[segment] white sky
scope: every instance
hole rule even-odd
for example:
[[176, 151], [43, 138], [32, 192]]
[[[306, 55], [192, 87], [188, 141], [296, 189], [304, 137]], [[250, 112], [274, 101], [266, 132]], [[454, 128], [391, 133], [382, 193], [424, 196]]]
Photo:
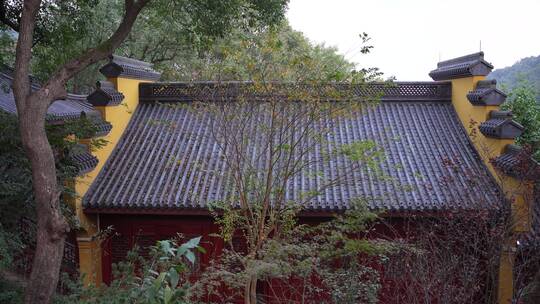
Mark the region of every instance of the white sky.
[[[295, 30], [301, 31], [312, 41], [338, 47], [340, 53], [361, 67], [378, 67], [387, 76], [396, 76], [398, 80], [430, 80], [428, 73], [436, 67], [439, 57], [443, 60], [479, 51], [481, 41], [486, 60], [499, 68], [511, 65], [523, 57], [540, 55], [540, 0], [454, 0], [450, 1], [434, 0], [355, 0], [290, 0], [288, 18], [291, 25]], [[374, 47], [371, 54], [363, 55], [359, 53], [360, 41], [358, 35], [366, 31], [372, 38], [371, 42]]]

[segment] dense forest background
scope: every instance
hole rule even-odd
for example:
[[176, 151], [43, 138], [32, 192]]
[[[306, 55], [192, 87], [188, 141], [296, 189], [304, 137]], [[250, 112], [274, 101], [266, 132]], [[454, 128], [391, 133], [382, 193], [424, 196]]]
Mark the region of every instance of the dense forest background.
[[522, 83], [525, 82], [532, 87], [535, 92], [537, 101], [540, 102], [540, 55], [538, 56], [534, 56], [523, 58], [511, 66], [495, 70], [487, 77], [493, 79], [497, 79], [504, 91], [508, 92], [517, 87]]

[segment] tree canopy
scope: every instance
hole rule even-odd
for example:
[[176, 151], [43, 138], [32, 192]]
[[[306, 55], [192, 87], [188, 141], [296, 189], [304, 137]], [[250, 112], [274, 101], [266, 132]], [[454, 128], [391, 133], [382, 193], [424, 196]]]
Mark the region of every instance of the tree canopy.
[[517, 144], [530, 148], [534, 158], [540, 162], [540, 104], [536, 102], [534, 91], [531, 85], [525, 82], [522, 82], [509, 93], [508, 100], [500, 107], [504, 110], [511, 110], [515, 120], [523, 126], [524, 130], [520, 137], [517, 138]]
[[504, 89], [510, 91], [515, 88], [520, 86], [523, 81], [527, 81], [528, 82], [537, 101], [540, 102], [540, 56], [533, 56], [524, 58], [515, 63], [514, 65], [493, 71], [488, 77], [492, 79], [497, 79]]
[[[156, 69], [163, 72], [163, 80], [170, 81], [226, 80], [250, 80], [247, 58], [256, 53], [262, 53], [264, 47], [272, 49], [272, 53], [266, 60], [268, 64], [299, 67], [298, 63], [301, 55], [309, 60], [313, 69], [338, 79], [355, 69], [355, 65], [338, 53], [336, 48], [312, 42], [301, 33], [292, 29], [286, 21], [277, 18], [283, 11], [285, 1], [251, 1], [256, 4], [240, 6], [240, 1], [233, 1], [239, 7], [235, 14], [223, 12], [217, 13], [213, 17], [221, 21], [187, 22], [189, 14], [199, 15], [203, 7], [184, 7], [184, 1], [163, 1], [149, 4], [149, 8], [141, 12], [141, 16], [135, 24], [133, 30], [117, 50], [117, 54], [153, 63]], [[45, 79], [49, 75], [62, 63], [86, 49], [104, 40], [115, 28], [123, 14], [123, 4], [118, 1], [79, 1], [72, 2], [68, 9], [48, 9], [55, 31], [48, 27], [46, 31], [41, 31], [33, 49], [34, 53], [32, 72], [40, 79]], [[78, 93], [90, 93], [94, 88], [95, 82], [101, 77], [98, 71], [103, 62], [97, 62], [79, 73], [69, 82], [69, 90]], [[4, 24], [0, 39], [0, 61], [8, 65], [13, 65], [14, 41], [17, 36], [13, 29]], [[258, 5], [263, 5], [264, 13], [257, 18], [243, 17]], [[289, 74], [272, 80], [292, 81], [295, 77]], [[370, 40], [364, 33], [359, 39]], [[268, 47], [270, 43], [279, 47]], [[16, 18], [11, 21], [16, 24]]]

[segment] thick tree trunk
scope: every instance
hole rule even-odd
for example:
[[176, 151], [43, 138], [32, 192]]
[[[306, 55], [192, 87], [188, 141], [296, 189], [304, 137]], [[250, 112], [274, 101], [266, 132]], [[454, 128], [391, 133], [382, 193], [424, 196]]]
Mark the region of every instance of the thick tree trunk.
[[13, 87], [19, 120], [19, 128], [23, 145], [27, 156], [31, 163], [33, 191], [35, 197], [37, 220], [36, 246], [31, 275], [25, 293], [25, 303], [31, 304], [50, 303], [58, 283], [59, 275], [63, 254], [65, 237], [70, 228], [61, 212], [59, 198], [61, 193], [58, 185], [54, 155], [45, 133], [45, 117], [49, 106], [55, 99], [66, 98], [65, 85], [68, 80], [87, 66], [108, 56], [122, 43], [129, 33], [139, 13], [149, 0], [125, 0], [125, 14], [117, 29], [108, 40], [93, 49], [89, 49], [78, 57], [61, 66], [39, 90], [32, 92], [29, 78], [32, 53], [33, 34], [38, 11], [41, 4], [41, 0], [25, 0], [23, 5], [16, 51], [15, 70]]
[[[60, 191], [57, 180], [54, 155], [46, 135], [44, 125], [44, 115], [41, 110], [35, 111], [23, 111], [19, 116], [19, 122], [23, 146], [30, 161], [32, 170], [32, 182], [35, 199], [37, 219], [36, 242], [36, 250], [32, 266], [32, 270], [25, 295], [25, 303], [49, 303], [55, 291], [59, 278], [59, 272], [62, 260], [65, 240], [69, 227], [61, 212], [59, 199]], [[29, 97], [26, 101], [31, 104], [36, 104], [37, 99]]]
[[45, 131], [45, 117], [48, 106], [55, 96], [61, 90], [40, 90], [32, 94], [29, 74], [35, 19], [41, 4], [41, 0], [28, 0], [24, 2], [16, 51], [15, 69], [13, 86], [19, 121], [19, 127], [22, 143], [31, 165], [32, 175], [32, 182], [37, 215], [36, 248], [30, 277], [25, 293], [25, 303], [49, 303], [56, 288], [58, 281], [65, 237], [69, 228], [61, 212], [59, 204], [59, 190], [56, 176], [55, 159]]

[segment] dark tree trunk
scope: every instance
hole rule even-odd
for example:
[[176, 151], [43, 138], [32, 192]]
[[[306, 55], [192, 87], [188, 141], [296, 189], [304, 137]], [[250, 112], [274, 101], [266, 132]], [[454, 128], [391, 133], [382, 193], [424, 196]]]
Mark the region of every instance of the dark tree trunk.
[[54, 156], [45, 132], [45, 116], [48, 106], [47, 100], [52, 92], [48, 90], [32, 94], [29, 76], [32, 43], [35, 20], [41, 1], [37, 0], [24, 1], [23, 12], [21, 18], [19, 35], [17, 44], [14, 81], [13, 85], [19, 120], [19, 128], [24, 149], [31, 165], [33, 190], [35, 199], [37, 219], [36, 246], [31, 274], [25, 293], [25, 303], [49, 303], [57, 285], [58, 281], [65, 236], [69, 228], [61, 213], [59, 203], [59, 190], [57, 182]]
[[37, 219], [36, 242], [36, 247], [31, 274], [25, 298], [25, 303], [48, 303], [54, 292], [59, 280], [59, 274], [63, 253], [65, 238], [69, 228], [61, 212], [59, 198], [60, 192], [56, 176], [55, 161], [51, 147], [47, 139], [44, 126], [44, 115], [39, 107], [33, 107], [41, 103], [32, 96], [26, 99], [31, 105], [19, 114], [19, 124], [21, 132], [21, 138], [27, 155], [31, 164], [33, 189], [35, 198]]
[[23, 146], [31, 165], [33, 190], [35, 199], [37, 219], [36, 248], [30, 277], [25, 292], [25, 303], [31, 304], [50, 303], [58, 283], [64, 247], [64, 243], [69, 227], [61, 211], [59, 198], [61, 194], [57, 179], [54, 155], [45, 133], [45, 118], [48, 107], [54, 100], [66, 97], [65, 85], [68, 80], [87, 66], [104, 58], [112, 53], [128, 35], [139, 13], [149, 0], [125, 0], [125, 14], [117, 29], [109, 39], [95, 48], [87, 51], [59, 68], [39, 90], [32, 92], [29, 77], [33, 34], [37, 15], [41, 2], [40, 0], [25, 0], [20, 23], [16, 54], [15, 69], [13, 86], [19, 121], [19, 128]]

